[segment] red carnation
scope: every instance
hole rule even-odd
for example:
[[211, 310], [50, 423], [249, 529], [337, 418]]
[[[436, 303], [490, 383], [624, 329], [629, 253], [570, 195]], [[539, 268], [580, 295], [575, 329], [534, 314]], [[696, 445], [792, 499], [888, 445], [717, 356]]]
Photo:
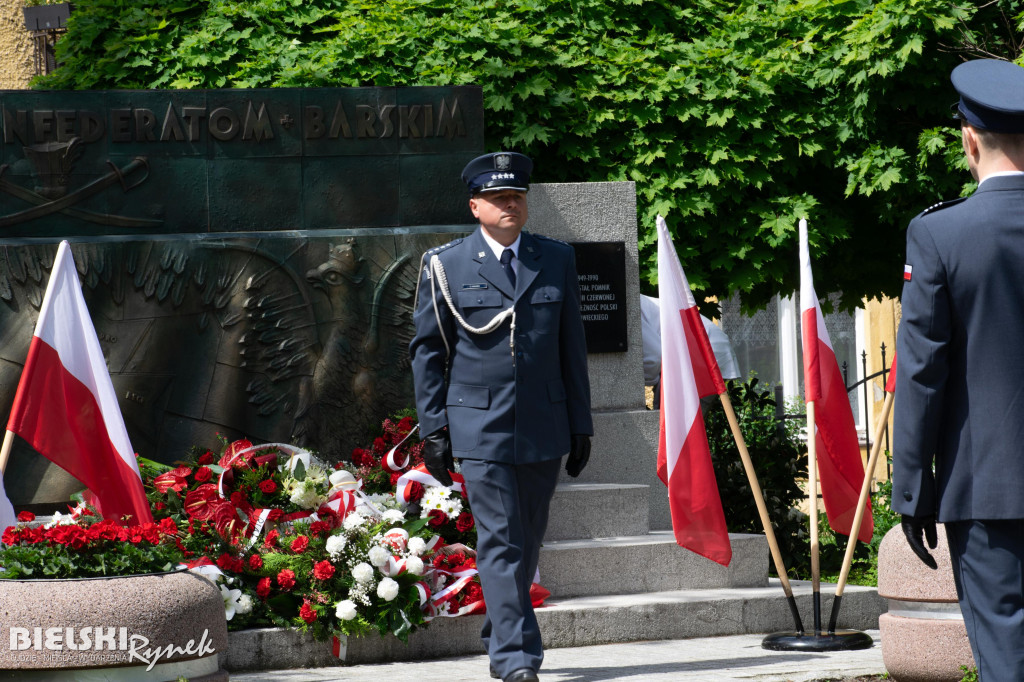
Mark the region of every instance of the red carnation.
[[235, 558], [227, 553], [222, 553], [216, 561], [216, 565], [222, 570], [226, 571], [231, 570], [231, 568], [234, 564]]
[[166, 508], [166, 504], [161, 501], [158, 501], [154, 503], [153, 508], [155, 511], [161, 511]]
[[441, 509], [431, 509], [428, 514], [428, 524], [433, 527], [438, 527], [444, 524], [448, 519], [447, 515]]
[[383, 437], [375, 437], [373, 445], [373, 454], [378, 455], [383, 454], [387, 449], [387, 444]]
[[198, 464], [203, 465], [207, 465], [213, 463], [214, 459], [215, 459], [214, 455], [211, 451], [207, 450], [204, 454], [200, 456], [198, 460]]
[[310, 532], [313, 537], [319, 537], [321, 534], [330, 532], [331, 528], [330, 524], [324, 521], [315, 521], [310, 526]]
[[328, 580], [335, 574], [335, 567], [327, 560], [322, 560], [322, 561], [315, 563], [313, 569], [313, 575], [316, 580]]
[[412, 429], [414, 425], [414, 420], [410, 417], [406, 416], [400, 420], [397, 426], [397, 430], [400, 435], [404, 436], [408, 434]]
[[271, 479], [267, 479], [259, 482], [259, 489], [265, 494], [272, 494], [277, 490], [277, 486], [276, 482]]
[[296, 585], [295, 574], [291, 569], [282, 569], [277, 575], [276, 579], [279, 586], [285, 590], [290, 590]]
[[262, 557], [258, 554], [254, 554], [249, 557], [248, 562], [249, 566], [252, 571], [256, 571], [260, 570], [263, 566], [263, 562]]
[[292, 542], [290, 546], [291, 551], [298, 553], [302, 553], [308, 548], [309, 542], [309, 538], [304, 535], [298, 535]]
[[194, 477], [196, 481], [201, 483], [209, 480], [212, 476], [212, 470], [208, 467], [202, 466], [196, 470]]
[[271, 581], [269, 577], [263, 577], [258, 581], [256, 591], [258, 597], [265, 600], [271, 591]]
[[173, 535], [178, 532], [178, 528], [176, 523], [173, 519], [169, 518], [164, 518], [159, 522], [159, 526], [162, 532], [169, 535]]
[[280, 535], [279, 531], [275, 530], [270, 531], [267, 535], [264, 541], [264, 546], [268, 548], [272, 547], [276, 544], [277, 540]]
[[470, 531], [475, 525], [475, 521], [472, 514], [464, 511], [458, 517], [456, 521], [456, 528], [458, 532], [463, 533]]
[[413, 481], [409, 484], [408, 491], [408, 498], [410, 503], [414, 503], [417, 502], [423, 498], [425, 491], [423, 485], [417, 481]]
[[21, 522], [29, 522], [34, 521], [36, 517], [32, 512], [28, 511], [21, 511], [17, 516], [17, 520]]
[[392, 487], [396, 486], [398, 481], [402, 474], [398, 472], [396, 472], [391, 475], [390, 480], [390, 484]]
[[299, 614], [303, 621], [304, 621], [308, 624], [312, 624], [318, 617], [316, 612], [312, 607], [308, 600], [304, 600], [303, 605], [300, 610]]

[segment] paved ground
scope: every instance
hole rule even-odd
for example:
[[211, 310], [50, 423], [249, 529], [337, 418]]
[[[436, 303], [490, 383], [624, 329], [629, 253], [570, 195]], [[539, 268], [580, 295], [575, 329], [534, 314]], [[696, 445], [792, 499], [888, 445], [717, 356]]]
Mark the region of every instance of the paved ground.
[[[812, 680], [837, 680], [884, 673], [878, 630], [868, 632], [874, 640], [874, 646], [867, 650], [827, 653], [780, 652], [761, 648], [762, 635], [742, 635], [711, 638], [629, 643], [548, 650], [541, 676], [542, 682], [602, 682], [616, 680], [664, 682], [717, 682], [740, 681], [773, 682], [806, 682]], [[239, 673], [230, 675], [233, 682], [314, 682], [333, 680], [360, 682], [435, 682], [490, 681], [486, 656], [464, 656], [414, 663], [366, 664], [351, 667]]]

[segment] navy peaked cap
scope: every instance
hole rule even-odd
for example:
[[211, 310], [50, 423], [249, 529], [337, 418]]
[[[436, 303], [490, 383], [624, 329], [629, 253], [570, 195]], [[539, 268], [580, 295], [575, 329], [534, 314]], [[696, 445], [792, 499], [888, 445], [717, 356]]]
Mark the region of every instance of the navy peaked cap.
[[1024, 133], [1024, 69], [1011, 62], [992, 59], [978, 59], [959, 64], [952, 72], [951, 81], [959, 95], [958, 116], [976, 128], [998, 133]]
[[471, 194], [508, 189], [528, 191], [530, 175], [534, 164], [531, 159], [520, 153], [502, 151], [479, 156], [468, 163], [462, 173], [462, 179], [467, 185]]

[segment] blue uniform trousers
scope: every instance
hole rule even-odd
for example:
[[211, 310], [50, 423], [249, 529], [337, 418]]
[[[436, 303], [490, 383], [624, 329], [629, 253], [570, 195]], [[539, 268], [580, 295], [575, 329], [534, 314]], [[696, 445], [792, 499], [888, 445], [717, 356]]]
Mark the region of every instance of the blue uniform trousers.
[[544, 658], [540, 632], [532, 606], [529, 591], [537, 566], [540, 548], [547, 525], [550, 501], [557, 483], [562, 459], [553, 459], [530, 464], [513, 465], [491, 461], [462, 459], [461, 467], [477, 529], [477, 564], [487, 609], [481, 636], [492, 665], [502, 678], [521, 668], [539, 669]]
[[1024, 678], [1024, 519], [1005, 520], [967, 520], [945, 523], [952, 561], [953, 572], [960, 604], [981, 682], [1021, 682]]

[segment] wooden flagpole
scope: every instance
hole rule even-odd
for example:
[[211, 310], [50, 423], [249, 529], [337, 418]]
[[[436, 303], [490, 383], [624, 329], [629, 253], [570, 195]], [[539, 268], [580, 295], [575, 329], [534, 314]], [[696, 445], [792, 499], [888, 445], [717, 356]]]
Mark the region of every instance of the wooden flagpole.
[[821, 635], [821, 613], [818, 514], [817, 497], [818, 487], [816, 457], [816, 437], [814, 413], [815, 404], [812, 400], [806, 404], [808, 459], [808, 492], [810, 527], [810, 551], [812, 580], [814, 629], [815, 635]]
[[719, 395], [721, 400], [748, 479], [769, 546], [772, 557], [795, 622], [798, 633], [803, 634], [803, 626], [781, 554], [768, 514], [761, 489], [753, 467], [752, 462], [727, 391]]
[[15, 433], [7, 429], [2, 446], [0, 449], [0, 476], [2, 476], [5, 471], [14, 440]]
[[844, 559], [836, 590], [831, 613], [829, 627], [830, 634], [835, 631], [843, 591], [851, 569], [853, 556], [857, 543], [857, 539], [863, 519], [864, 512], [875, 470], [881, 449], [881, 442], [894, 399], [894, 393], [887, 393], [881, 416], [875, 431], [873, 448], [866, 466], [864, 479], [860, 493]]

